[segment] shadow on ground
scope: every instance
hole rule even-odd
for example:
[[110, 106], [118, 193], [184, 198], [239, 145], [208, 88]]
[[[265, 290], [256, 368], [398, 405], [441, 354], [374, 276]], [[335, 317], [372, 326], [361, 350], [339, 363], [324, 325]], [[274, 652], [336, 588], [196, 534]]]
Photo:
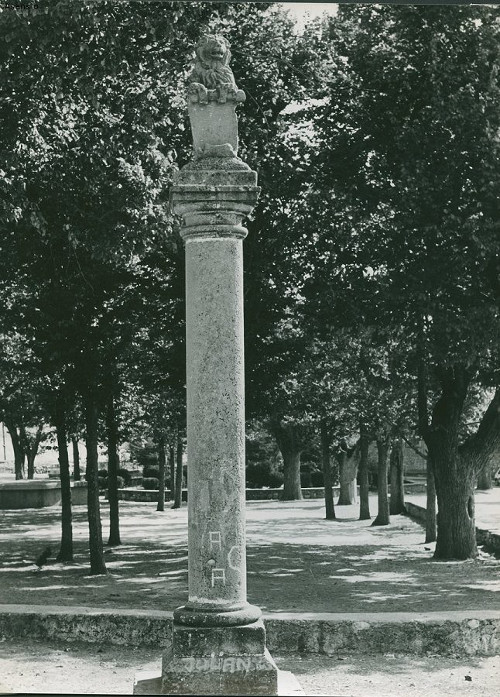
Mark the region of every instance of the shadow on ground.
[[[403, 516], [393, 516], [390, 526], [371, 528], [370, 522], [355, 520], [356, 507], [339, 507], [340, 521], [326, 521], [320, 501], [256, 503], [248, 504], [248, 549], [247, 556], [249, 600], [259, 605], [266, 612], [422, 612], [452, 610], [500, 610], [499, 561], [485, 554], [474, 562], [432, 562], [432, 550], [424, 544], [422, 527]], [[39, 572], [33, 562], [48, 543], [57, 551], [60, 532], [59, 507], [2, 512], [0, 575], [0, 592], [4, 603], [171, 610], [187, 601], [187, 509], [156, 512], [154, 504], [126, 503], [121, 504], [122, 546], [106, 550], [105, 558], [109, 573], [105, 576], [89, 576], [87, 522], [84, 507], [74, 507], [75, 560], [73, 564], [49, 563]], [[103, 504], [104, 540], [107, 535], [107, 507]]]

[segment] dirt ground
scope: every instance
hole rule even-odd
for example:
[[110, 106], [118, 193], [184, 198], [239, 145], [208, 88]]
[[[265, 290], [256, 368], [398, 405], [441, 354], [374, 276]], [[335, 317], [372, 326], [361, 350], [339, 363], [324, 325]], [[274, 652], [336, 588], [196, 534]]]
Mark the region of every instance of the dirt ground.
[[[389, 526], [370, 528], [370, 521], [357, 521], [358, 506], [337, 507], [338, 521], [324, 521], [324, 503], [319, 499], [299, 502], [250, 502], [247, 507], [248, 551], [248, 594], [250, 602], [258, 604], [265, 612], [422, 612], [452, 610], [500, 610], [500, 560], [483, 553], [477, 560], [464, 562], [437, 562], [432, 560], [432, 545], [425, 545], [422, 527], [404, 516], [393, 516]], [[66, 565], [49, 563], [38, 572], [33, 562], [48, 543], [57, 551], [60, 533], [60, 507], [0, 512], [0, 599], [4, 603], [172, 610], [187, 600], [187, 508], [157, 512], [155, 504], [121, 502], [122, 546], [106, 550], [107, 576], [89, 576], [88, 530], [84, 506], [74, 508], [75, 563]], [[107, 540], [108, 507], [102, 502], [103, 534]]]
[[[308, 658], [274, 656], [279, 668], [294, 672], [307, 696], [368, 697], [481, 697], [492, 697], [500, 693], [500, 657], [473, 659], [453, 659], [433, 657], [412, 658], [389, 655], [373, 657], [350, 657], [340, 660], [324, 656]], [[36, 693], [77, 694], [131, 694], [135, 672], [139, 670], [160, 670], [161, 657], [157, 651], [124, 647], [77, 644], [40, 643], [34, 641], [0, 642], [0, 692], [27, 694]]]

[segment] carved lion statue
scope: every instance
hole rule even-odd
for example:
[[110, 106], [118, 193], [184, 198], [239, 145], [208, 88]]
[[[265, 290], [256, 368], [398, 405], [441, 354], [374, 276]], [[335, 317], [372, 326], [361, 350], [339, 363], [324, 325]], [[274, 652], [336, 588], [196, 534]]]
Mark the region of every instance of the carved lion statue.
[[229, 43], [224, 37], [216, 35], [203, 35], [200, 39], [196, 51], [196, 57], [193, 70], [189, 77], [189, 93], [198, 97], [200, 103], [206, 103], [208, 99], [208, 90], [215, 91], [218, 101], [225, 101], [228, 95], [238, 95], [241, 91], [237, 88], [232, 70], [228, 67], [231, 56]]

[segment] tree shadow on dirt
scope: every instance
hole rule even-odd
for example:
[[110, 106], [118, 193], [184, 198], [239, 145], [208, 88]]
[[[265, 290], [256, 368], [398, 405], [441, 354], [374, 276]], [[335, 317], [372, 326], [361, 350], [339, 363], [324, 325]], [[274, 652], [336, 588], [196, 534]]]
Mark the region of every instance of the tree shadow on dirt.
[[448, 610], [493, 609], [500, 610], [500, 584], [498, 580], [499, 565], [484, 565], [480, 561], [444, 564], [438, 564], [423, 555], [409, 560], [405, 551], [397, 548], [372, 549], [352, 546], [316, 547], [288, 544], [272, 544], [263, 549], [250, 547], [247, 554], [249, 598], [268, 612], [295, 612], [299, 611], [318, 612], [423, 612]]

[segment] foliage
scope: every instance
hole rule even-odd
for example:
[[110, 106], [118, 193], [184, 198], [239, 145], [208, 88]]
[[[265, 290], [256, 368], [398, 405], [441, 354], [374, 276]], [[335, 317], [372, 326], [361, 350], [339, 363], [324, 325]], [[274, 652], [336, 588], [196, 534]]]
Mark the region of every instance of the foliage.
[[159, 486], [159, 479], [156, 477], [144, 477], [142, 483], [143, 488], [147, 490], [158, 490]]
[[158, 467], [147, 465], [143, 467], [143, 477], [148, 478], [159, 478], [159, 471]]
[[122, 479], [123, 483], [123, 485], [127, 486], [127, 487], [131, 485], [131, 473], [125, 468], [118, 468], [117, 472], [118, 476]]

